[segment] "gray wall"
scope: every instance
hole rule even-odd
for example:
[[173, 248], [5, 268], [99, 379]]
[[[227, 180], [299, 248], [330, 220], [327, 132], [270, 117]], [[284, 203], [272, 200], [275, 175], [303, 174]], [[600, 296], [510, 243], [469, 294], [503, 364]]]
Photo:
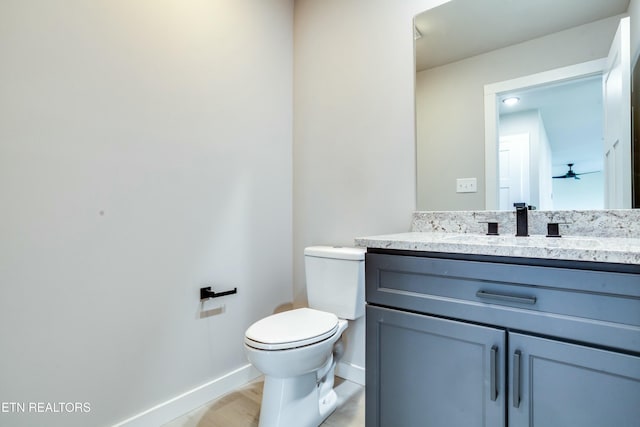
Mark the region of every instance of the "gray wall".
[[[292, 299], [292, 132], [293, 0], [138, 1], [114, 0], [7, 1], [0, 2], [0, 327], [0, 402], [90, 402], [90, 414], [0, 414], [0, 426], [92, 426], [109, 425], [247, 365], [241, 340], [247, 326]], [[211, 283], [219, 290], [238, 286], [238, 294], [204, 308], [225, 307], [223, 313], [201, 319], [198, 288]]]
[[[294, 270], [295, 302], [305, 305], [303, 250], [305, 246], [316, 244], [335, 244], [352, 245], [355, 236], [408, 231], [415, 206], [415, 172], [413, 15], [444, 2], [435, 0], [415, 0], [398, 2], [393, 0], [297, 0], [295, 9], [294, 138]], [[362, 319], [350, 326], [347, 338], [349, 343], [345, 361], [364, 367], [364, 323]]]

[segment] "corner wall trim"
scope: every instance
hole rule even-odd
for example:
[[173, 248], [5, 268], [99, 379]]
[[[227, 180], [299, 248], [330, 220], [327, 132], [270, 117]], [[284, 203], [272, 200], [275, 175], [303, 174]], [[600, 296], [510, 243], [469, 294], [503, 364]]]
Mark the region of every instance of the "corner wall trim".
[[178, 417], [247, 383], [260, 376], [262, 374], [249, 363], [227, 374], [208, 382], [146, 410], [114, 425], [113, 427], [144, 427], [152, 425], [161, 425], [170, 421]]
[[360, 366], [349, 363], [343, 362], [338, 362], [336, 366], [336, 375], [346, 380], [353, 382], [362, 386], [366, 385], [365, 384], [365, 368]]

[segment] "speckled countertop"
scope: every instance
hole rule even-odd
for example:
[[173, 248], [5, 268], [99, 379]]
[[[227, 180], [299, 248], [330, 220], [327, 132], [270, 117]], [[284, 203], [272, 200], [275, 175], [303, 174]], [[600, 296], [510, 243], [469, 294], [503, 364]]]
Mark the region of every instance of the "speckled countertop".
[[584, 237], [568, 236], [560, 238], [550, 238], [540, 235], [533, 235], [528, 237], [475, 235], [466, 233], [414, 232], [402, 233], [358, 238], [354, 241], [357, 246], [375, 248], [485, 255], [551, 259], [587, 261], [630, 264], [640, 264], [640, 239], [628, 238], [620, 238]]
[[[489, 236], [484, 234], [486, 225], [483, 221], [492, 220], [496, 213], [486, 212], [415, 212], [410, 232], [357, 238], [354, 243], [358, 246], [373, 248], [486, 255], [631, 264], [640, 265], [640, 240], [638, 233], [640, 218], [640, 210], [619, 211], [568, 211], [534, 215], [530, 215], [530, 237], [517, 237], [512, 234], [516, 216], [512, 213], [500, 213], [507, 216], [502, 220], [509, 223], [500, 227], [501, 236]], [[542, 234], [550, 215], [566, 223], [562, 238], [550, 238]]]

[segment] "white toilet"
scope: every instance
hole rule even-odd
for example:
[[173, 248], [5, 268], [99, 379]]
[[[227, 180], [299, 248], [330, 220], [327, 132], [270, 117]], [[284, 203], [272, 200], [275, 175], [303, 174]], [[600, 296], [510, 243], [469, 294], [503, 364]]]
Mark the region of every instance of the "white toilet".
[[272, 315], [258, 321], [249, 327], [245, 334], [245, 351], [249, 360], [265, 377], [259, 427], [317, 427], [337, 406], [337, 397], [333, 388], [335, 363], [342, 353], [341, 336], [348, 324], [346, 319], [356, 319], [364, 315], [364, 264], [365, 248], [317, 246], [305, 248], [306, 289], [310, 308], [297, 309]]

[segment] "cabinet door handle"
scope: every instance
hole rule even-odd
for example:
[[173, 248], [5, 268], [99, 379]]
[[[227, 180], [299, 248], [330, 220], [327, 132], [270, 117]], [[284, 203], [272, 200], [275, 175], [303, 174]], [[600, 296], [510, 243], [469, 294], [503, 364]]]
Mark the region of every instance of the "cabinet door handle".
[[478, 298], [490, 299], [508, 302], [513, 302], [527, 304], [535, 304], [537, 300], [535, 296], [518, 296], [505, 294], [501, 294], [480, 290], [475, 293]]
[[519, 408], [521, 398], [520, 394], [521, 370], [521, 353], [519, 349], [514, 352], [513, 363], [513, 405], [515, 408]]
[[498, 386], [497, 373], [498, 369], [497, 368], [497, 362], [498, 364], [497, 355], [498, 347], [494, 345], [490, 351], [490, 397], [492, 401], [496, 401], [498, 395], [498, 391], [497, 384]]

